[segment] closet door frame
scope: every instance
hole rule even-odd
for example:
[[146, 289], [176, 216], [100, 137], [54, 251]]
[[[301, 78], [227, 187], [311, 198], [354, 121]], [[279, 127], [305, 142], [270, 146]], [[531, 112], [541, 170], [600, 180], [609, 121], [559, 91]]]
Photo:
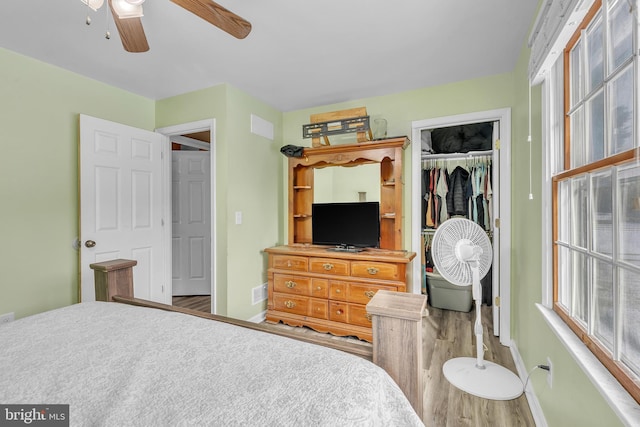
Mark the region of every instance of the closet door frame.
[[[483, 122], [499, 122], [499, 148], [494, 145], [492, 162], [494, 167], [498, 166], [498, 182], [499, 188], [495, 188], [495, 178], [493, 184], [493, 220], [494, 240], [497, 244], [494, 250], [493, 284], [497, 283], [498, 293], [493, 292], [493, 314], [494, 334], [499, 335], [501, 344], [511, 346], [510, 327], [510, 305], [511, 284], [510, 277], [511, 255], [511, 187], [510, 183], [511, 175], [511, 108], [504, 108], [457, 115], [412, 121], [411, 175], [412, 179], [411, 192], [411, 250], [419, 253], [421, 246], [421, 170], [421, 130]], [[411, 279], [413, 293], [421, 293], [422, 274], [420, 258], [416, 257], [417, 261], [413, 262]]]

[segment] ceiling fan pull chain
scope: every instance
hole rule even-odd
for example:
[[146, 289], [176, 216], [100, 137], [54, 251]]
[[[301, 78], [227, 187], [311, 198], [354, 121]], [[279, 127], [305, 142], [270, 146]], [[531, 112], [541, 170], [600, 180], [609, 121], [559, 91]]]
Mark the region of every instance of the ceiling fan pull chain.
[[86, 22], [85, 20], [86, 25], [90, 25], [91, 23], [91, 18], [89, 14], [90, 8], [89, 3], [90, 5], [90, 1], [88, 0], [87, 0], [86, 5], [87, 3], [87, 11]]
[[109, 15], [110, 11], [108, 10], [111, 8], [107, 7], [106, 10], [106, 27], [105, 38], [110, 41], [111, 35], [109, 28]]

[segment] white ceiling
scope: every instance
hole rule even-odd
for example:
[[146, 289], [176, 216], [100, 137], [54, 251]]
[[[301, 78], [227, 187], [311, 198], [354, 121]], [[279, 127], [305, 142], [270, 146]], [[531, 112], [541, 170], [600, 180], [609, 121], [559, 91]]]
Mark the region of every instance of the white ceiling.
[[[150, 52], [133, 54], [123, 51], [113, 20], [108, 22], [105, 5], [97, 12], [91, 11], [92, 25], [86, 26], [87, 7], [78, 0], [0, 0], [0, 46], [152, 99], [159, 99], [227, 82], [282, 111], [286, 111], [398, 92], [512, 71], [525, 43], [537, 9], [537, 0], [217, 0], [220, 4], [252, 23], [252, 31], [246, 39], [238, 40], [167, 0], [146, 0], [142, 20], [150, 47]], [[112, 36], [110, 41], [103, 37], [108, 23]]]

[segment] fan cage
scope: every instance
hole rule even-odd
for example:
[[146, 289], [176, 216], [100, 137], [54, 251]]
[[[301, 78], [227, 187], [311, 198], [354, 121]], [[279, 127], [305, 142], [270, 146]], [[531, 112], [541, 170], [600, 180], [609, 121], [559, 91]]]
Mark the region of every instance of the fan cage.
[[442, 275], [444, 279], [458, 286], [467, 286], [472, 284], [473, 279], [472, 270], [469, 262], [460, 260], [456, 254], [456, 245], [463, 239], [469, 240], [473, 246], [479, 246], [482, 252], [479, 258], [479, 279], [484, 278], [490, 269], [492, 261], [492, 249], [490, 240], [485, 230], [472, 221], [465, 218], [451, 218], [442, 223], [437, 229], [432, 242], [432, 253], [433, 261], [438, 272]]

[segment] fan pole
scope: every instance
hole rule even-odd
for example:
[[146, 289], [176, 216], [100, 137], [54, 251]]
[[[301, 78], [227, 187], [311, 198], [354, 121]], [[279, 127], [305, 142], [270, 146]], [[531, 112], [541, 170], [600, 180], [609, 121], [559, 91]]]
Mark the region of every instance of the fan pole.
[[479, 369], [485, 369], [484, 360], [483, 329], [481, 319], [481, 294], [482, 294], [479, 275], [479, 260], [475, 260], [470, 262], [472, 265], [471, 267], [473, 280], [472, 285], [472, 295], [475, 302], [476, 316], [474, 331], [476, 339], [476, 352], [477, 358], [476, 367]]

